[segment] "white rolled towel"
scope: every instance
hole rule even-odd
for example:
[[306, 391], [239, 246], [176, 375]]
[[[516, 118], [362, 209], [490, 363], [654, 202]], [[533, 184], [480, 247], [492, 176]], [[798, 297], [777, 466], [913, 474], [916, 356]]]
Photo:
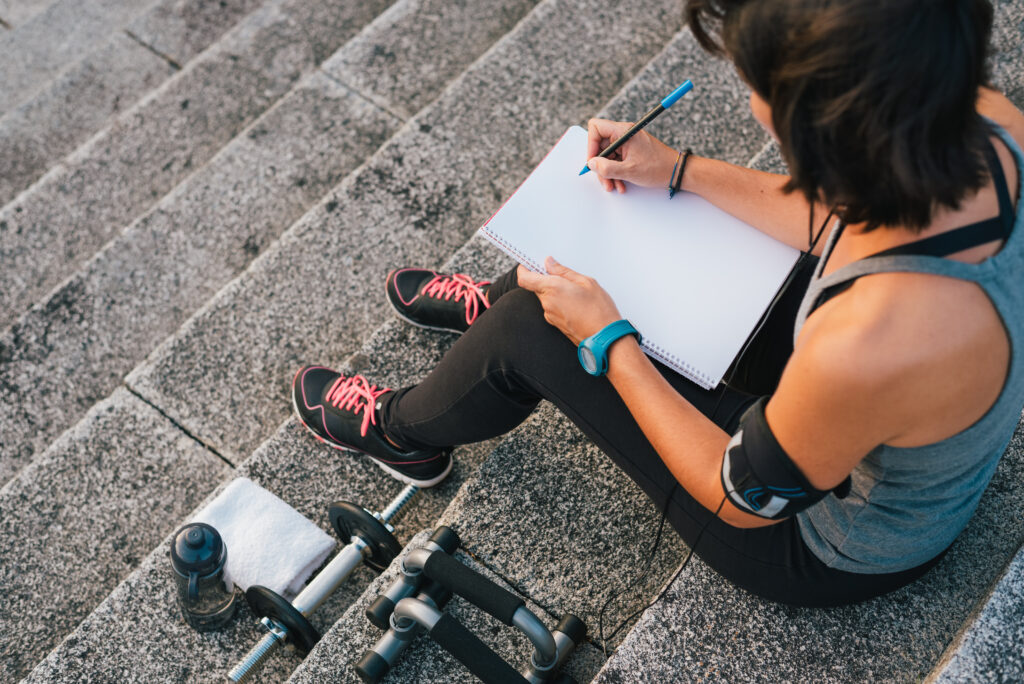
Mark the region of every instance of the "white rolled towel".
[[291, 600], [302, 588], [312, 573], [324, 562], [336, 544], [333, 538], [278, 497], [246, 478], [239, 478], [230, 483], [215, 499], [195, 516], [194, 521], [206, 523], [217, 529], [227, 547], [226, 575], [228, 580], [245, 590], [254, 585], [262, 585]]

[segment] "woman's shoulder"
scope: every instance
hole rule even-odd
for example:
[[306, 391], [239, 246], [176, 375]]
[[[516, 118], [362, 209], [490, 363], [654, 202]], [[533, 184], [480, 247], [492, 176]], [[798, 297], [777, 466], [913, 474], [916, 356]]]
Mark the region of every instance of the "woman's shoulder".
[[1007, 131], [1017, 142], [1020, 146], [1024, 147], [1024, 115], [1005, 95], [993, 89], [983, 88], [979, 90], [977, 108], [979, 113], [995, 122]]
[[983, 289], [973, 282], [925, 273], [883, 272], [859, 278], [844, 297], [836, 297], [821, 308], [821, 316], [793, 360], [816, 366], [824, 381], [841, 383], [852, 391], [868, 392], [877, 402], [877, 414], [894, 423], [885, 430], [892, 435], [885, 442], [893, 446], [917, 446], [937, 442], [964, 430], [983, 416], [999, 397], [1009, 365], [1010, 347], [1002, 322]]

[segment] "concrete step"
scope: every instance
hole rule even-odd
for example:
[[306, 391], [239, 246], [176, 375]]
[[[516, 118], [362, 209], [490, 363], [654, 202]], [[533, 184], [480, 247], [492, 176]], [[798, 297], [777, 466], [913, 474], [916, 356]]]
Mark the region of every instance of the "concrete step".
[[[0, 113], [5, 113], [27, 99], [63, 69], [104, 41], [118, 28], [126, 24], [153, 4], [155, 0], [58, 0], [12, 30], [0, 34], [0, 62], [5, 66], [0, 72]], [[18, 2], [28, 12], [33, 12], [39, 4]]]
[[5, 435], [0, 453], [0, 478], [9, 477], [86, 411], [93, 402], [109, 393], [137, 363], [248, 263], [341, 178], [362, 163], [400, 124], [397, 119], [316, 71], [200, 169], [62, 283], [49, 298], [23, 315], [1, 339], [0, 424]]
[[4, 548], [0, 574], [0, 621], [4, 625], [0, 633], [0, 678], [9, 682], [19, 680], [119, 583], [206, 493], [229, 473], [228, 466], [135, 396], [122, 389], [94, 407], [85, 418], [0, 491], [0, 548]]
[[[389, 586], [398, 574], [399, 563], [410, 550], [423, 544], [429, 538], [429, 531], [423, 531], [415, 536], [392, 565], [369, 585], [366, 591], [350, 606], [288, 680], [289, 684], [315, 684], [326, 681], [357, 684], [361, 681], [352, 668], [366, 650], [374, 645], [383, 632], [366, 621], [364, 612], [373, 599]], [[444, 682], [448, 684], [474, 684], [480, 681], [463, 666], [426, 637], [420, 637], [410, 646], [384, 681], [391, 682]], [[525, 668], [533, 650], [531, 644], [515, 629], [504, 625], [455, 596], [445, 610], [517, 669]], [[585, 643], [577, 648], [563, 670], [578, 682], [588, 682], [600, 667], [603, 657], [593, 645]], [[464, 552], [458, 551], [455, 558], [511, 592], [516, 593], [517, 588]], [[528, 600], [526, 604], [550, 629], [561, 617]]]
[[[413, 120], [377, 154], [286, 233], [281, 240], [194, 317], [126, 380], [132, 387], [235, 463], [253, 450], [288, 414], [287, 385], [298, 364], [346, 357], [386, 313], [382, 283], [388, 269], [404, 263], [439, 263], [455, 250], [539, 160], [568, 124], [588, 117], [665, 43], [680, 23], [679, 6], [671, 1], [612, 9], [586, 0], [548, 0], [541, 4]], [[622, 48], [623, 16], [629, 16], [630, 46]], [[615, 48], [623, 58], [610, 62], [604, 55]], [[588, 50], [575, 49], [586, 41]]]
[[1019, 0], [998, 0], [994, 3], [995, 11], [992, 38], [992, 53], [991, 66], [993, 83], [1003, 92], [1020, 108], [1024, 102], [1024, 74], [1021, 69], [1024, 59], [1024, 3]]
[[[319, 72], [308, 79], [190, 179], [162, 201], [159, 206], [101, 252], [63, 290], [77, 303], [94, 302], [96, 292], [110, 305], [71, 306], [88, 312], [72, 321], [47, 319], [41, 307], [19, 321], [16, 332], [33, 325], [57, 346], [47, 357], [12, 364], [12, 376], [29, 375], [85, 349], [97, 356], [87, 361], [79, 360], [72, 366], [110, 375], [106, 384], [116, 382], [116, 364], [130, 364], [132, 356], [175, 326], [174, 316], [191, 294], [199, 301], [210, 293], [194, 294], [197, 288], [212, 288], [227, 278], [217, 274], [238, 266], [268, 240], [273, 226], [288, 225], [288, 216], [338, 180], [342, 167], [351, 168], [395, 127], [394, 118]], [[75, 390], [47, 380], [66, 376], [66, 372], [53, 368], [27, 386], [69, 396], [42, 403], [65, 407], [75, 403]], [[394, 23], [385, 21], [369, 26], [367, 31], [395, 31]], [[101, 553], [90, 561], [89, 572], [109, 561]], [[415, 27], [418, 17], [407, 12], [401, 15], [404, 24]], [[12, 429], [34, 419], [32, 415], [10, 420]], [[34, 566], [44, 575], [54, 572], [54, 567], [39, 562]], [[46, 481], [46, 468], [33, 470], [34, 479]], [[81, 610], [68, 610], [65, 619], [83, 618]], [[218, 225], [217, 235], [205, 236], [207, 225]], [[151, 252], [153, 243], [178, 246]], [[144, 273], [146, 278], [124, 277], [125, 273]], [[83, 602], [81, 608], [89, 608], [99, 597]], [[117, 441], [117, 434], [104, 434], [101, 438]], [[419, 60], [430, 56], [422, 50], [415, 57]], [[61, 568], [75, 577], [77, 568]], [[339, 126], [344, 132], [344, 142], [339, 143]], [[84, 404], [89, 400], [82, 394], [77, 400]], [[477, 54], [487, 46], [477, 44]], [[475, 49], [463, 42], [463, 50]], [[392, 63], [387, 70], [401, 67]]]
[[[200, 635], [185, 624], [176, 605], [167, 557], [173, 530], [109, 596], [30, 673], [25, 682], [163, 681], [180, 683], [218, 682], [261, 636], [257, 621], [244, 604], [235, 619], [222, 631]], [[397, 494], [402, 486], [362, 456], [329, 449], [312, 438], [296, 421], [288, 421], [234, 473], [234, 477], [248, 477], [279, 497], [332, 534], [327, 516], [327, 504], [344, 499], [377, 511]], [[420, 497], [396, 523], [396, 536], [403, 542], [435, 520], [489, 446], [485, 444], [460, 450], [451, 476], [438, 487], [421, 492]], [[362, 592], [376, 574], [362, 565], [310, 619], [320, 631], [326, 631]], [[297, 655], [287, 652], [276, 654], [253, 682], [283, 682], [300, 661]], [[200, 509], [223, 489], [225, 482], [195, 509]]]
[[[0, 367], [1, 424], [6, 428], [0, 475], [13, 471], [99, 397], [109, 392], [145, 355], [307, 209], [320, 196], [363, 162], [402, 122], [319, 71], [256, 122], [201, 170], [195, 173], [61, 285], [48, 300], [25, 314], [0, 343], [12, 349], [11, 358]], [[405, 0], [365, 29], [371, 40], [382, 41], [392, 32], [404, 35], [434, 12], [433, 4]], [[409, 64], [414, 72], [434, 58], [451, 64], [453, 49], [435, 44], [434, 52], [424, 49], [375, 69], [395, 82], [403, 79], [394, 75]], [[474, 27], [495, 29], [484, 22], [466, 22], [455, 7], [447, 6], [445, 24], [465, 27], [466, 34], [479, 35]], [[466, 40], [458, 45], [464, 64], [485, 50], [488, 44]], [[515, 22], [515, 14], [494, 13], [494, 21]], [[508, 4], [524, 13], [530, 4], [514, 0]], [[76, 383], [62, 380], [74, 368]], [[420, 97], [430, 94], [424, 83]], [[435, 81], [434, 93], [443, 86]]]
[[263, 0], [235, 0], [213, 3], [202, 0], [162, 0], [130, 24], [126, 32], [115, 33], [108, 41], [83, 57], [29, 99], [0, 118], [0, 206], [4, 205], [35, 181], [51, 166], [106, 125], [110, 118], [128, 109], [143, 95], [164, 81], [197, 54], [213, 43], [245, 14], [254, 9]]
[[925, 681], [929, 684], [953, 684], [957, 682], [997, 682], [1024, 681], [1024, 651], [1020, 648], [1024, 641], [1024, 546], [1016, 554], [991, 592], [977, 608], [962, 630], [952, 642], [938, 665]]
[[55, 0], [0, 0], [0, 20], [6, 29], [12, 29], [20, 25], [32, 17], [46, 9]]
[[337, 0], [274, 0], [250, 16], [190, 64], [88, 142], [0, 211], [0, 256], [6, 267], [0, 274], [0, 326], [5, 327], [183, 179], [207, 162], [218, 150], [293, 87], [305, 72], [311, 71], [389, 4], [389, 0], [354, 3]]

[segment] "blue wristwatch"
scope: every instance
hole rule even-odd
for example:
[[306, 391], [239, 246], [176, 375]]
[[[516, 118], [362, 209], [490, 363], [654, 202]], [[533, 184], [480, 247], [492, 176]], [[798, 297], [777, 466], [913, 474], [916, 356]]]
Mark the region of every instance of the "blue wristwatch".
[[628, 320], [622, 319], [608, 325], [598, 332], [580, 342], [578, 346], [578, 357], [581, 364], [586, 371], [592, 375], [597, 376], [604, 375], [608, 369], [608, 357], [607, 352], [612, 343], [624, 336], [630, 334], [635, 334], [639, 343], [641, 337], [638, 332]]

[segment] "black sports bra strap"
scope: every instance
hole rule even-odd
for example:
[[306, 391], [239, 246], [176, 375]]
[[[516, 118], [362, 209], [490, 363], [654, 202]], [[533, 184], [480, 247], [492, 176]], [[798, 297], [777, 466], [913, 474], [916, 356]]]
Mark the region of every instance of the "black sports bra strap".
[[943, 257], [986, 243], [1008, 238], [1013, 228], [1015, 217], [1004, 173], [996, 151], [991, 141], [986, 139], [985, 155], [998, 199], [999, 215], [928, 238], [881, 251], [870, 256], [919, 255]]
[[943, 257], [993, 241], [1005, 239], [1009, 233], [1002, 216], [998, 216], [962, 227], [934, 236], [895, 247], [872, 254], [868, 259], [883, 256], [906, 255], [919, 255]]
[[[999, 216], [1006, 225], [1006, 237], [1011, 232], [1015, 217], [1015, 213], [1004, 172], [992, 142], [988, 139], [985, 154], [997, 194], [999, 209]], [[1024, 170], [1018, 170], [1019, 174]]]

